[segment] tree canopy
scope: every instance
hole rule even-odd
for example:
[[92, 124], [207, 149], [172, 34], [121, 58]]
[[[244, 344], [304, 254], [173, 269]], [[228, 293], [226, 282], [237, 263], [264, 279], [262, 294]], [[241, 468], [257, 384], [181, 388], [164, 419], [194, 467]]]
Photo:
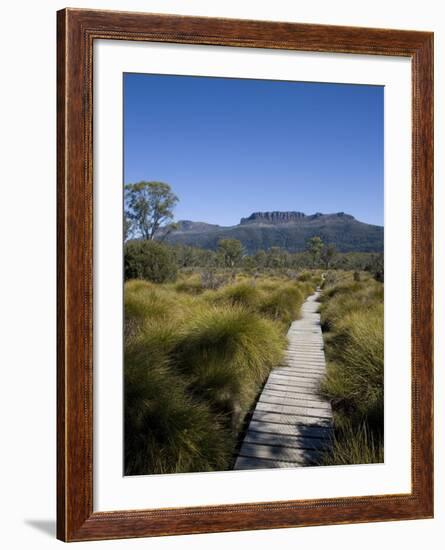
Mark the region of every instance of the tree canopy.
[[141, 181], [137, 183], [130, 183], [125, 185], [125, 216], [127, 233], [133, 237], [138, 238], [140, 237], [146, 240], [152, 240], [161, 229], [168, 231], [167, 226], [173, 219], [173, 211], [179, 199], [172, 191], [170, 185], [166, 183], [154, 181]]
[[240, 241], [235, 239], [221, 239], [218, 243], [218, 252], [223, 260], [223, 264], [227, 267], [234, 267], [241, 259], [243, 255], [243, 249], [242, 245]]
[[321, 258], [323, 261], [327, 270], [330, 266], [337, 253], [337, 252], [336, 248], [334, 244], [329, 244], [326, 246], [324, 246], [321, 252]]
[[324, 246], [322, 239], [318, 236], [314, 236], [307, 240], [307, 251], [311, 254], [314, 267], [318, 263], [320, 258], [321, 252]]

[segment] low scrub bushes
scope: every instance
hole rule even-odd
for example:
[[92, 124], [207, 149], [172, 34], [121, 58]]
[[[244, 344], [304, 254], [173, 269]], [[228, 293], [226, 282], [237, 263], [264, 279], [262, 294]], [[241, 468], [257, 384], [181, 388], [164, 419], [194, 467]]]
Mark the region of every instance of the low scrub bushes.
[[162, 283], [176, 280], [178, 270], [175, 255], [171, 248], [161, 243], [151, 240], [137, 240], [126, 243], [124, 249], [124, 274], [126, 280], [133, 279], [141, 279], [151, 281], [157, 283]]

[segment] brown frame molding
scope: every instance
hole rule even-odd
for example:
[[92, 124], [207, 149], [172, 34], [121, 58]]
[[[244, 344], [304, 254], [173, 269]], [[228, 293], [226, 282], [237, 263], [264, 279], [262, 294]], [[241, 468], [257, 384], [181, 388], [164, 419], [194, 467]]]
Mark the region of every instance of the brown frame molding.
[[[426, 518], [433, 517], [433, 174], [433, 33], [426, 32], [222, 19], [104, 11], [65, 9], [57, 13], [57, 92], [58, 256], [58, 304], [57, 537], [64, 541], [87, 540], [292, 527], [297, 526]], [[94, 39], [105, 39], [215, 45], [409, 57], [412, 61], [412, 427], [412, 493], [405, 494], [196, 507], [108, 512], [93, 512], [93, 473], [92, 469], [93, 425], [92, 373], [93, 285], [92, 223], [93, 215], [92, 120], [92, 89], [93, 43]]]

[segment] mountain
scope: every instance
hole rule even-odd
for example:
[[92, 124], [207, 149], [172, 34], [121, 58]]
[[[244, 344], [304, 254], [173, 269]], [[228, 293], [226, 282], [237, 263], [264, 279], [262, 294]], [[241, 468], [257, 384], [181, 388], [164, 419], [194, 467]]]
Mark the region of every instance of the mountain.
[[272, 247], [280, 247], [292, 252], [300, 252], [305, 250], [307, 241], [310, 237], [317, 236], [321, 237], [325, 244], [334, 244], [339, 252], [383, 252], [383, 241], [384, 231], [383, 227], [364, 223], [357, 220], [351, 215], [341, 212], [330, 214], [317, 213], [310, 215], [295, 211], [282, 212], [278, 211], [270, 212], [256, 212], [245, 218], [241, 218], [240, 224], [232, 226], [222, 226], [186, 220], [177, 222], [178, 229], [167, 237], [167, 241], [173, 244], [181, 244], [208, 249], [216, 249], [220, 239], [237, 239], [241, 241], [247, 253], [251, 254], [259, 250], [266, 250]]

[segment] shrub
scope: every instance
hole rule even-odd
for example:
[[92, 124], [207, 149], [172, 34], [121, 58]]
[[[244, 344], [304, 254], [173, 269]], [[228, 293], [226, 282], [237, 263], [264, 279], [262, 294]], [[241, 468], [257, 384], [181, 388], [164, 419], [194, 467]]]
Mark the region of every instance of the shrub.
[[169, 247], [161, 243], [151, 240], [140, 240], [127, 243], [124, 249], [124, 272], [126, 280], [133, 279], [142, 279], [158, 283], [162, 283], [175, 280], [177, 276], [177, 266], [175, 260], [175, 255]]
[[200, 275], [202, 288], [208, 290], [215, 290], [228, 283], [229, 277], [227, 273], [218, 273], [214, 270], [203, 270]]

